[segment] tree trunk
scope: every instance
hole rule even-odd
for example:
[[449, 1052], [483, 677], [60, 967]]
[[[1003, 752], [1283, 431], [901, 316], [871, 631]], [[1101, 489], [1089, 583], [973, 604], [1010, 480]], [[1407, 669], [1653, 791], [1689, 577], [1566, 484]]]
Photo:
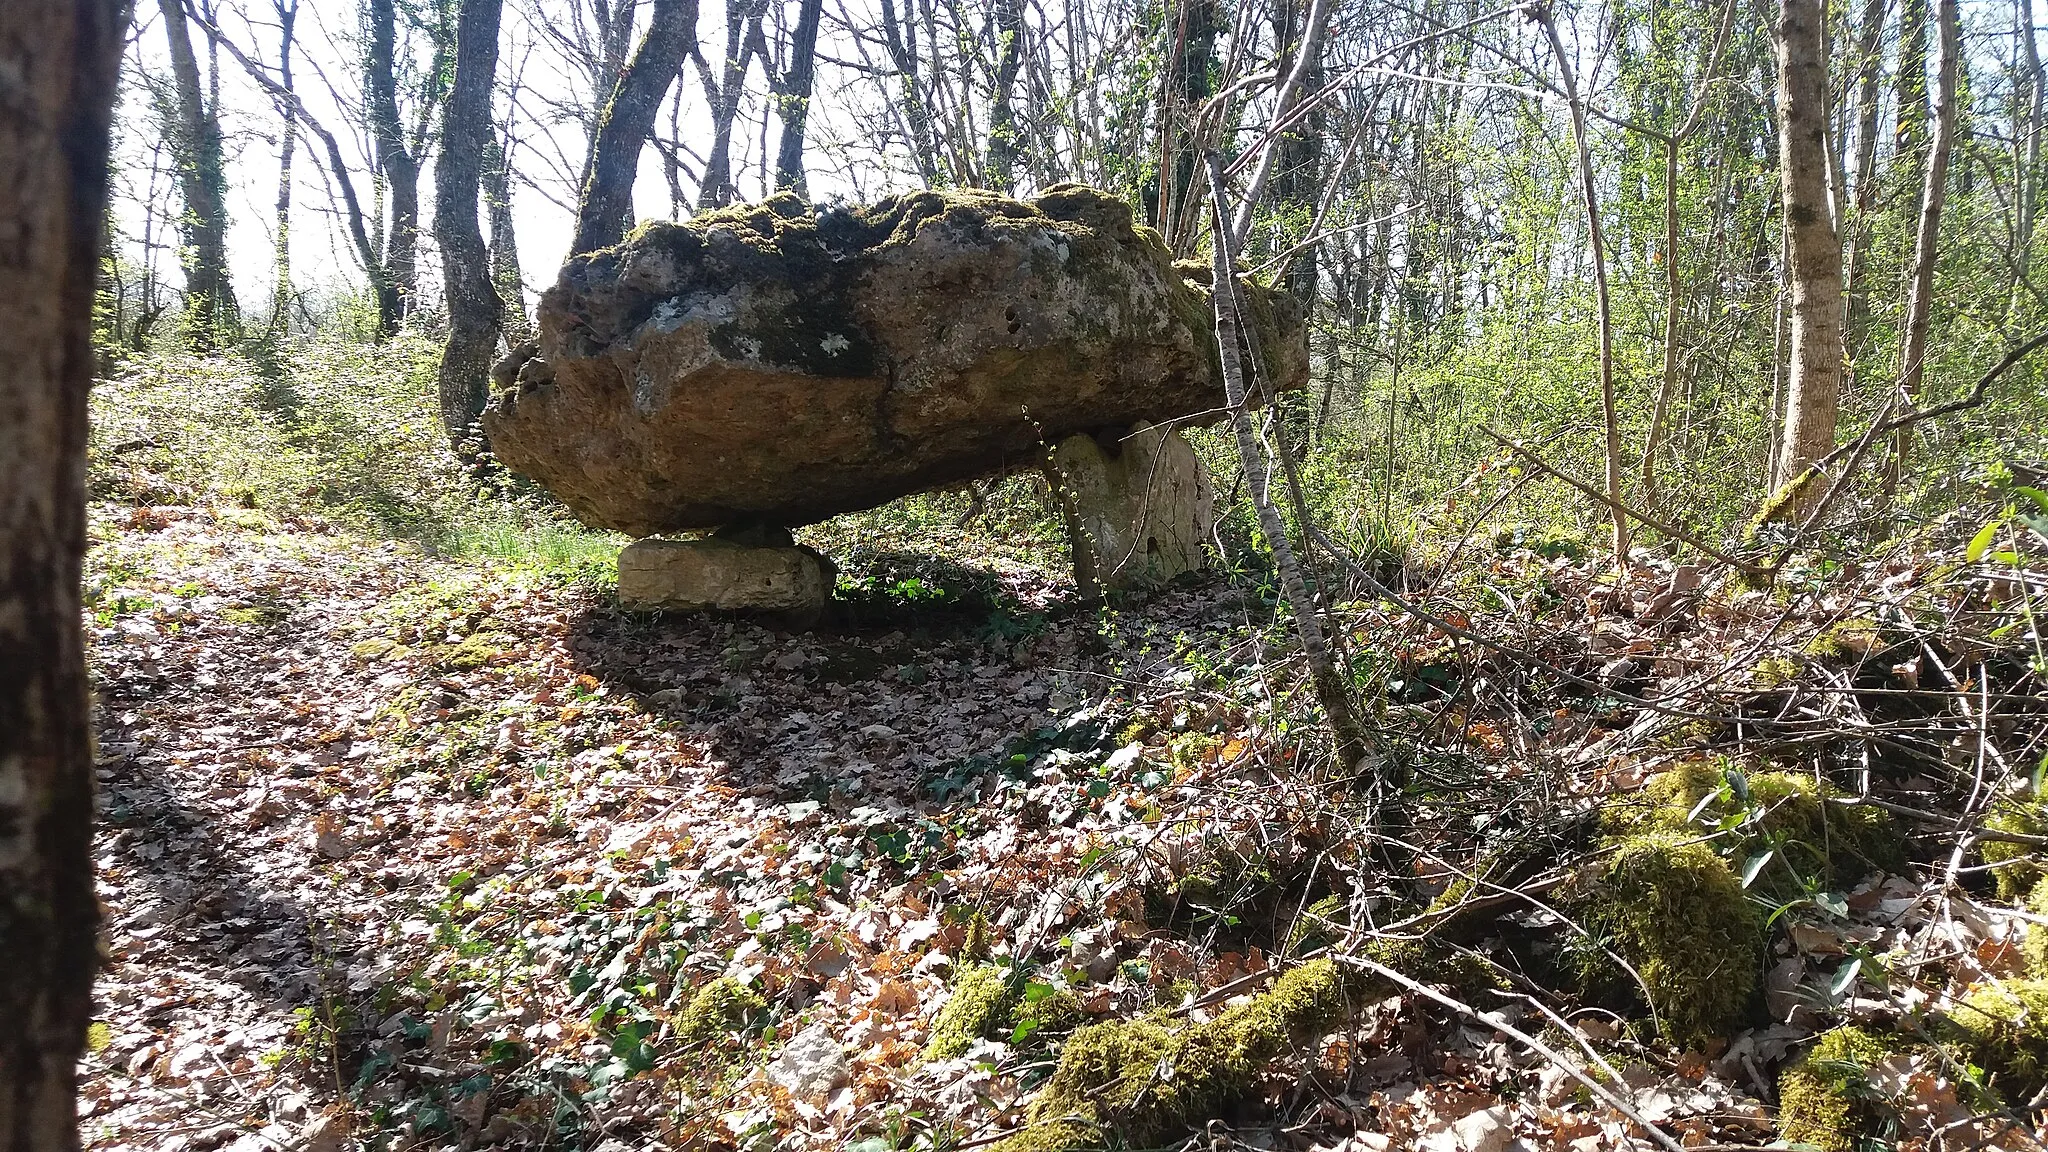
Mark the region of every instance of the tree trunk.
[[1864, 0], [1858, 43], [1854, 193], [1855, 214], [1841, 222], [1847, 231], [1842, 238], [1845, 248], [1845, 287], [1849, 302], [1847, 346], [1859, 358], [1868, 321], [1868, 287], [1865, 274], [1870, 218], [1878, 203], [1876, 183], [1876, 148], [1881, 99], [1882, 38], [1888, 0]]
[[[1299, 123], [1283, 132], [1276, 146], [1279, 150], [1274, 181], [1275, 199], [1290, 220], [1308, 221], [1314, 214], [1317, 198], [1323, 186], [1321, 169], [1324, 143], [1324, 118], [1319, 106]], [[1289, 260], [1280, 281], [1302, 306], [1306, 318], [1312, 318], [1317, 301], [1319, 268], [1318, 246], [1310, 246]], [[1275, 11], [1285, 15], [1276, 19], [1276, 38], [1293, 42], [1302, 32], [1295, 20], [1300, 0], [1285, 0]], [[1305, 64], [1303, 92], [1319, 92], [1326, 83], [1320, 52]]]
[[1927, 32], [1928, 0], [1902, 0], [1900, 12], [1900, 41], [1898, 67], [1895, 82], [1897, 103], [1893, 171], [1901, 191], [1915, 193], [1922, 182], [1929, 113], [1926, 80], [1928, 40]]
[[2032, 0], [2017, 0], [2026, 97], [2016, 152], [2015, 193], [2016, 217], [2014, 262], [2016, 267], [2014, 299], [2018, 300], [2031, 270], [2031, 252], [2038, 208], [2038, 178], [2044, 107], [2044, 74], [2033, 25]]
[[783, 82], [780, 105], [781, 124], [776, 173], [776, 189], [794, 192], [808, 199], [808, 193], [803, 164], [809, 105], [814, 85], [816, 44], [822, 11], [822, 0], [801, 0], [798, 21], [792, 36], [791, 59]]
[[746, 78], [759, 36], [759, 21], [766, 0], [744, 0], [728, 4], [723, 79], [716, 79], [700, 52], [695, 57], [710, 108], [713, 138], [700, 185], [697, 208], [704, 210], [724, 206], [737, 198], [731, 174], [731, 141]]
[[[1958, 0], [1934, 0], [1938, 34], [1937, 81], [1933, 135], [1927, 154], [1906, 315], [1903, 326], [1900, 385], [1909, 402], [1917, 400], [1922, 380], [1947, 173], [1956, 121], [1955, 101], [1960, 48]], [[1892, 466], [1894, 479], [1903, 473], [1911, 437], [1910, 428], [1899, 431]]]
[[914, 29], [907, 35], [896, 17], [894, 0], [881, 0], [882, 23], [886, 46], [899, 79], [898, 103], [909, 129], [910, 141], [921, 179], [927, 188], [936, 186], [939, 178], [937, 153], [933, 137], [929, 110], [920, 91], [918, 59]]
[[[275, 242], [273, 295], [268, 330], [272, 341], [288, 333], [291, 298], [290, 219], [294, 155], [297, 135], [296, 117], [290, 100], [277, 100], [276, 105], [283, 122], [281, 136], [278, 186], [275, 205]], [[280, 27], [279, 85], [286, 94], [292, 93], [291, 57], [298, 0], [273, 0]]]
[[413, 310], [417, 281], [417, 253], [419, 222], [419, 158], [410, 150], [398, 107], [395, 69], [396, 31], [395, 0], [367, 0], [366, 15], [368, 37], [364, 57], [365, 89], [368, 122], [378, 165], [388, 191], [390, 216], [380, 263], [391, 298], [389, 308], [380, 300], [380, 330], [387, 335], [394, 334]]
[[990, 133], [988, 156], [989, 188], [1006, 195], [1014, 192], [1014, 170], [1019, 141], [1014, 110], [1014, 90], [1021, 65], [1024, 30], [1023, 0], [995, 0], [995, 29], [998, 42], [998, 54], [991, 96]]
[[[1783, 437], [1775, 483], [1782, 488], [1800, 478], [1834, 447], [1844, 356], [1842, 321], [1842, 250], [1832, 217], [1827, 171], [1828, 71], [1823, 39], [1824, 0], [1783, 0], [1775, 31], [1778, 68], [1779, 146], [1788, 271], [1791, 283], [1790, 362]], [[1797, 519], [1819, 492], [1810, 483], [1780, 506], [1786, 516]]]
[[1239, 306], [1230, 216], [1225, 203], [1221, 159], [1213, 151], [1206, 157], [1213, 210], [1212, 274], [1216, 337], [1227, 405], [1246, 486], [1272, 555], [1282, 594], [1288, 602], [1307, 659], [1315, 692], [1332, 730], [1342, 771], [1354, 769], [1366, 754], [1367, 744], [1351, 707], [1349, 693], [1337, 673], [1314, 600], [1308, 592], [1284, 523], [1270, 493], [1270, 472], [1249, 411], [1240, 347]]
[[435, 177], [435, 239], [442, 252], [449, 332], [439, 368], [438, 392], [445, 433], [466, 454], [477, 432], [476, 424], [488, 399], [489, 371], [496, 349], [503, 304], [494, 287], [489, 256], [480, 228], [478, 211], [485, 143], [493, 138], [494, 128], [490, 112], [492, 87], [496, 69], [502, 0], [461, 0], [457, 16], [455, 63]]
[[237, 313], [226, 258], [225, 175], [217, 110], [205, 102], [182, 0], [160, 0], [176, 91], [178, 122], [176, 148], [185, 207], [183, 260], [187, 292], [187, 336], [195, 351], [208, 352], [232, 337]]
[[0, 355], [10, 367], [0, 377], [0, 683], [0, 974], [0, 1152], [70, 1152], [78, 1148], [75, 1075], [92, 1010], [91, 987], [98, 965], [98, 920], [92, 861], [93, 765], [80, 592], [86, 534], [84, 490], [88, 394], [93, 373], [92, 319], [107, 204], [109, 131], [128, 8], [118, 0], [7, 0], [0, 51], [7, 96], [0, 103], [0, 216], [7, 240], [0, 244]]
[[676, 78], [694, 42], [698, 0], [654, 0], [650, 25], [617, 83], [601, 118], [589, 173], [579, 205], [577, 230], [570, 249], [573, 256], [618, 243], [633, 223], [633, 188], [637, 175], [639, 157], [656, 118], [663, 95]]
[[532, 333], [524, 302], [523, 276], [518, 253], [511, 201], [510, 166], [502, 143], [495, 135], [485, 143], [482, 174], [483, 194], [487, 209], [489, 226], [489, 259], [492, 281], [502, 303], [501, 325], [507, 344], [516, 345], [530, 338]]
[[1588, 223], [1588, 239], [1593, 263], [1599, 338], [1599, 381], [1604, 429], [1604, 487], [1612, 529], [1612, 543], [1616, 564], [1626, 564], [1631, 548], [1630, 525], [1621, 500], [1622, 461], [1614, 373], [1612, 310], [1595, 172], [1593, 168], [1585, 107], [1577, 87], [1575, 74], [1548, 9], [1535, 10], [1557, 60], [1572, 118], [1581, 196]]

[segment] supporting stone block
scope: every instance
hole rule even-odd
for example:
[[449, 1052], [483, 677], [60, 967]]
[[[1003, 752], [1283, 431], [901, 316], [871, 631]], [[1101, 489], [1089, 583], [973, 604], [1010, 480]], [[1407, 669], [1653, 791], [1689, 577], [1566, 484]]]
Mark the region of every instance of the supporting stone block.
[[773, 613], [799, 625], [814, 621], [826, 604], [831, 588], [827, 565], [814, 550], [798, 546], [761, 546], [717, 538], [693, 540], [642, 539], [625, 547], [618, 558], [620, 603], [634, 609], [699, 610], [708, 609]]
[[1073, 548], [1077, 582], [1085, 596], [1103, 590], [1153, 587], [1208, 564], [1204, 543], [1211, 533], [1214, 495], [1205, 467], [1180, 432], [1173, 427], [1139, 424], [1125, 437], [1104, 442], [1083, 434], [1067, 438], [1053, 450], [1052, 471]]

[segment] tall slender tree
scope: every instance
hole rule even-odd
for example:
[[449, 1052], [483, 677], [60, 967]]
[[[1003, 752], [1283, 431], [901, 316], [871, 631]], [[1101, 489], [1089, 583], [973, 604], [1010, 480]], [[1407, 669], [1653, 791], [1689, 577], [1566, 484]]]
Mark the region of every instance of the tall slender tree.
[[[1905, 319], [1903, 323], [1899, 384], [1901, 392], [1910, 400], [1918, 397], [1923, 379], [1940, 232], [1952, 143], [1956, 126], [1956, 91], [1960, 49], [1958, 0], [1934, 0], [1937, 35], [1936, 88], [1933, 115], [1933, 133], [1927, 149]], [[1895, 479], [1904, 467], [1910, 444], [1910, 429], [1902, 429], [1895, 443], [1891, 474]]]
[[121, 0], [10, 0], [0, 12], [0, 75], [7, 78], [0, 120], [0, 353], [0, 510], [0, 974], [0, 1152], [74, 1152], [79, 1146], [75, 1080], [92, 1011], [98, 924], [92, 853], [94, 787], [87, 672], [81, 623], [88, 393], [94, 368], [91, 332], [107, 207], [110, 119], [129, 7]]
[[997, 63], [994, 71], [991, 94], [990, 132], [987, 167], [989, 188], [1009, 195], [1015, 188], [1014, 169], [1020, 142], [1015, 113], [1015, 91], [1024, 48], [1024, 0], [995, 0], [994, 24], [997, 41]]
[[440, 152], [435, 171], [435, 239], [442, 252], [449, 330], [439, 368], [438, 391], [444, 431], [460, 449], [467, 450], [488, 397], [489, 367], [497, 346], [503, 304], [494, 286], [489, 254], [478, 220], [485, 146], [494, 133], [490, 104], [497, 62], [502, 0], [460, 0], [455, 33], [455, 67], [446, 107]]
[[[1845, 351], [1842, 306], [1842, 249], [1834, 222], [1828, 180], [1828, 70], [1823, 27], [1826, 0], [1783, 0], [1774, 28], [1779, 119], [1779, 162], [1791, 298], [1789, 371], [1782, 442], [1775, 484], [1793, 484], [1834, 447]], [[1818, 493], [1818, 485], [1807, 483], [1793, 490], [1780, 507], [1787, 516], [1802, 516]]]
[[188, 26], [184, 0], [158, 0], [172, 64], [176, 149], [185, 210], [183, 220], [184, 245], [181, 252], [187, 292], [186, 333], [194, 350], [210, 351], [231, 337], [237, 320], [237, 306], [232, 289], [226, 254], [227, 211], [225, 201], [226, 179], [218, 108], [207, 103]]
[[272, 302], [268, 328], [272, 340], [288, 331], [291, 300], [291, 210], [294, 156], [297, 139], [297, 121], [291, 96], [293, 92], [291, 65], [299, 0], [273, 0], [273, 7], [279, 22], [279, 47], [278, 84], [285, 97], [274, 97], [274, 103], [283, 123], [280, 135], [278, 184], [275, 203], [275, 225]]
[[822, 11], [822, 0], [800, 0], [798, 20], [792, 34], [789, 63], [778, 95], [781, 124], [777, 162], [776, 188], [808, 197], [803, 161], [810, 104], [814, 85], [817, 38]]
[[650, 25], [618, 81], [600, 122], [590, 170], [579, 202], [577, 227], [570, 253], [581, 254], [618, 242], [633, 222], [632, 194], [640, 156], [658, 113], [660, 102], [694, 44], [698, 9], [697, 0], [654, 0]]

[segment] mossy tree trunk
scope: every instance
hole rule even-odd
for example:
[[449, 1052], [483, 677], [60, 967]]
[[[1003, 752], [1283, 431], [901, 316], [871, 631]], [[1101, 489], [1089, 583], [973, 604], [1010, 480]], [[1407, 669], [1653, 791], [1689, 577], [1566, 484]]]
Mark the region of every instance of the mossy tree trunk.
[[792, 35], [789, 64], [779, 94], [781, 133], [778, 145], [776, 187], [809, 198], [803, 164], [809, 107], [815, 76], [816, 43], [822, 12], [822, 0], [801, 0], [798, 21]]
[[0, 572], [0, 975], [0, 1152], [68, 1152], [78, 1147], [75, 1070], [90, 1017], [98, 922], [91, 853], [93, 775], [80, 595], [85, 532], [84, 484], [95, 292], [106, 216], [110, 118], [128, 10], [120, 0], [8, 0], [0, 27], [0, 74], [8, 77], [7, 99], [0, 101], [0, 215], [8, 242], [0, 245], [0, 353], [9, 367], [0, 377]]
[[226, 259], [225, 171], [217, 109], [206, 103], [182, 0], [159, 0], [172, 66], [176, 112], [175, 150], [185, 211], [182, 222], [185, 243], [181, 254], [186, 282], [187, 338], [195, 351], [209, 352], [233, 336], [237, 310]]
[[694, 44], [698, 9], [697, 0], [654, 0], [649, 27], [620, 77], [600, 118], [590, 169], [581, 197], [571, 254], [580, 254], [615, 244], [633, 224], [633, 191], [640, 156], [669, 85], [674, 82]]
[[446, 108], [441, 152], [436, 166], [435, 237], [441, 251], [450, 328], [439, 367], [438, 392], [444, 429], [451, 442], [466, 451], [488, 397], [490, 362], [495, 354], [503, 305], [493, 283], [489, 254], [480, 229], [479, 208], [485, 141], [492, 139], [491, 92], [496, 69], [502, 0], [461, 0], [457, 18], [455, 71]]

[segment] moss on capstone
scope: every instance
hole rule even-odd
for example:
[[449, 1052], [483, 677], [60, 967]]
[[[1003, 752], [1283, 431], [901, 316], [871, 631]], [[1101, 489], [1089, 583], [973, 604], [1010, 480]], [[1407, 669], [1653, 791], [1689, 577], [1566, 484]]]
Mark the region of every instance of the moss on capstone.
[[1994, 1077], [1993, 1086], [2011, 1100], [2028, 1100], [2048, 1082], [2048, 979], [1993, 981], [1974, 990], [1945, 1014], [1950, 1036], [1967, 1054], [1970, 1060]]
[[[1576, 919], [1637, 970], [1669, 1038], [1688, 1043], [1728, 1034], [1738, 1025], [1754, 991], [1765, 940], [1762, 921], [1727, 862], [1708, 846], [1669, 832], [1653, 832], [1617, 840], [1609, 857], [1568, 884], [1561, 897]], [[1587, 947], [1577, 950], [1578, 972], [1588, 989], [1609, 997], [1631, 997], [1638, 985], [1599, 949]]]
[[[2017, 900], [2048, 875], [2042, 864], [2041, 851], [2029, 845], [1997, 840], [1981, 841], [1980, 853], [1984, 862], [1991, 866], [1998, 894], [2004, 900]], [[1984, 822], [1984, 828], [1989, 831], [2028, 836], [2048, 836], [2048, 801], [2038, 797], [2006, 797], [2000, 799]]]
[[1779, 1134], [1786, 1143], [1809, 1145], [1823, 1152], [1853, 1152], [1862, 1139], [1880, 1134], [1887, 1110], [1871, 1088], [1869, 1074], [1871, 1066], [1900, 1050], [1897, 1041], [1854, 1026], [1838, 1028], [1822, 1035], [1805, 1055], [1785, 1068], [1779, 1077]]
[[757, 1016], [766, 1011], [766, 1002], [754, 989], [731, 977], [719, 977], [698, 988], [675, 1020], [675, 1037], [683, 1045], [698, 1045], [726, 1038], [743, 1029]]

